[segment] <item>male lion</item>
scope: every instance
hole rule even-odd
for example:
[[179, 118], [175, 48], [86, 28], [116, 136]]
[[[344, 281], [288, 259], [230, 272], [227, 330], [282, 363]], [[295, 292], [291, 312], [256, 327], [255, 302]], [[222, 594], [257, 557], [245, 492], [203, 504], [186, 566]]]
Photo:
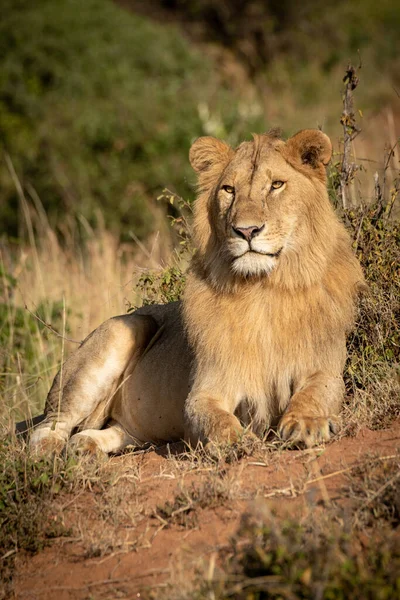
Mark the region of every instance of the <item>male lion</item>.
[[327, 196], [325, 167], [331, 158], [331, 140], [319, 130], [302, 130], [284, 143], [274, 132], [255, 136], [253, 141], [243, 143], [236, 149], [212, 137], [200, 137], [190, 148], [190, 163], [198, 175], [199, 193], [195, 204], [194, 239], [197, 250], [189, 270], [183, 302], [143, 307], [132, 314], [111, 318], [90, 334], [57, 374], [47, 399], [44, 419], [31, 435], [31, 446], [39, 450], [51, 449], [70, 441], [84, 450], [119, 451], [129, 444], [160, 443], [186, 438], [191, 444], [236, 441], [245, 424], [250, 424], [256, 433], [277, 424], [280, 437], [309, 445], [328, 440], [335, 430], [344, 390], [342, 375], [346, 354], [345, 335], [353, 323], [355, 298], [364, 281], [360, 266], [352, 252], [348, 234], [335, 215]]

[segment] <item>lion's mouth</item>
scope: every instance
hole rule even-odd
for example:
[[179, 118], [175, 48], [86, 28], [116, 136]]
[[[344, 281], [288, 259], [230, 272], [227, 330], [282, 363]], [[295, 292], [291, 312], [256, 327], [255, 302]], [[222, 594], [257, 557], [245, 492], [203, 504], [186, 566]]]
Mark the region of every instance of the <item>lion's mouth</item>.
[[283, 249], [283, 245], [279, 250], [273, 253], [268, 252], [264, 252], [261, 250], [255, 250], [251, 248], [245, 252], [242, 256], [245, 254], [249, 253], [254, 254], [266, 256], [270, 257], [277, 258], [279, 257]]
[[235, 273], [242, 276], [259, 275], [263, 275], [267, 276], [278, 264], [279, 257], [283, 249], [283, 246], [274, 252], [268, 251], [272, 248], [259, 248], [255, 249], [250, 247], [240, 255], [233, 258], [232, 264], [232, 268]]

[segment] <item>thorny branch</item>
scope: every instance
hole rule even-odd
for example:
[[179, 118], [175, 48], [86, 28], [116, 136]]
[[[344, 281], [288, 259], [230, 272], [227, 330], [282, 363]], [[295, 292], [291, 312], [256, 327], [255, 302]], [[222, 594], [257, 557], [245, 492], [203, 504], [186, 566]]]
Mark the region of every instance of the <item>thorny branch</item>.
[[[345, 84], [345, 89], [343, 97], [343, 110], [340, 121], [343, 127], [344, 136], [343, 139], [343, 154], [340, 178], [340, 186], [343, 209], [347, 209], [349, 204], [347, 195], [348, 185], [353, 179], [358, 168], [358, 164], [351, 162], [351, 143], [362, 130], [357, 126], [355, 116], [353, 98], [353, 93], [359, 83], [359, 79], [356, 68], [349, 64], [346, 71], [343, 81]], [[361, 68], [361, 63], [358, 68]]]

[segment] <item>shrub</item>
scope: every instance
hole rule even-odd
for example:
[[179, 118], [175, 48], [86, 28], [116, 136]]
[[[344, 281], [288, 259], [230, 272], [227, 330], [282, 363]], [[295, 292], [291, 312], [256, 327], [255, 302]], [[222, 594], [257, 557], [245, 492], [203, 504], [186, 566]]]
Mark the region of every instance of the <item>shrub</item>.
[[400, 379], [399, 375], [400, 347], [400, 221], [391, 215], [392, 203], [377, 202], [367, 207], [350, 210], [345, 213], [353, 240], [354, 249], [363, 267], [369, 290], [360, 298], [356, 326], [348, 338], [348, 355], [345, 373], [345, 381], [349, 399], [350, 417], [375, 428], [384, 427], [400, 415]]

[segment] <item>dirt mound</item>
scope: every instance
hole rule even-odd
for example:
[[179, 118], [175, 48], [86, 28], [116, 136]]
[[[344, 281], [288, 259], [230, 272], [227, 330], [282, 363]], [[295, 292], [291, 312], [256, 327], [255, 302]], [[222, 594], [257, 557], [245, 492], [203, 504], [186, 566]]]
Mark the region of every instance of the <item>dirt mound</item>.
[[91, 481], [77, 493], [60, 496], [52, 508], [49, 518], [62, 519], [67, 535], [56, 539], [36, 556], [21, 553], [17, 556], [13, 588], [15, 598], [65, 599], [108, 598], [172, 598], [185, 597], [200, 571], [203, 577], [212, 578], [221, 561], [221, 554], [238, 528], [243, 512], [262, 501], [264, 508], [281, 520], [288, 517], [304, 522], [316, 511], [324, 512], [333, 505], [352, 511], [356, 489], [365, 491], [367, 504], [371, 502], [366, 478], [375, 468], [385, 476], [385, 464], [398, 458], [400, 443], [400, 421], [396, 421], [389, 429], [381, 431], [362, 430], [354, 437], [342, 438], [326, 446], [308, 450], [278, 449], [272, 445], [256, 448], [240, 459], [217, 461], [179, 453], [183, 449], [178, 445], [140, 453], [130, 453], [110, 459], [102, 468], [103, 474], [113, 475], [106, 487], [101, 484], [101, 477]]

